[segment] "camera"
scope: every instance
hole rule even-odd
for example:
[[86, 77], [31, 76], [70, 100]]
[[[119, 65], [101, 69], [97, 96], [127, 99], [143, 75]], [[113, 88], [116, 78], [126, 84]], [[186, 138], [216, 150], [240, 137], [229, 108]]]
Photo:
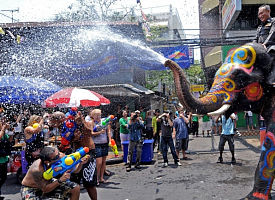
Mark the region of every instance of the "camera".
[[137, 114], [133, 115], [133, 120], [135, 120], [139, 117], [136, 115]]

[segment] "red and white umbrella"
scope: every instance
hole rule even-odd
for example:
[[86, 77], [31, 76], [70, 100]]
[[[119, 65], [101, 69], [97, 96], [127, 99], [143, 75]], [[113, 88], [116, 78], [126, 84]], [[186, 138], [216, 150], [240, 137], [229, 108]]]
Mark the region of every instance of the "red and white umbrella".
[[110, 104], [110, 100], [103, 96], [98, 93], [97, 93], [93, 91], [91, 91], [93, 94], [97, 96], [100, 100], [100, 104], [102, 105], [106, 105]]
[[[44, 107], [78, 107], [81, 105], [82, 107], [97, 106], [101, 105], [100, 95], [102, 98], [103, 96], [97, 93], [95, 95], [94, 92], [89, 90], [77, 88], [66, 88], [68, 89], [63, 89], [57, 92], [48, 98], [44, 101]], [[104, 104], [105, 106], [108, 102], [106, 104], [106, 99], [110, 102], [107, 98], [104, 97], [103, 105]]]

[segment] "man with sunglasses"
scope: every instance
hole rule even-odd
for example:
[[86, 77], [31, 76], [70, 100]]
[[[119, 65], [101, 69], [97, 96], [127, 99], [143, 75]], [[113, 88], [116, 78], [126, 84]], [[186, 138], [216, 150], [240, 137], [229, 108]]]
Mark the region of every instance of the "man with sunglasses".
[[[91, 136], [93, 128], [92, 126], [92, 122], [86, 122], [84, 118], [81, 113], [79, 111], [75, 118], [75, 122], [76, 122], [78, 127], [77, 128], [74, 134], [74, 137], [71, 143], [74, 143], [74, 149], [77, 149], [81, 147], [88, 147], [90, 150], [89, 155], [90, 153], [90, 157], [88, 162], [83, 166], [81, 171], [77, 174], [73, 174], [72, 178], [70, 179], [79, 184], [81, 179], [83, 180], [83, 184], [88, 193], [89, 197], [93, 200], [97, 200], [97, 191], [95, 185], [96, 187], [97, 181], [95, 151], [95, 145], [93, 141]], [[62, 131], [62, 128], [66, 118], [65, 114], [59, 111], [52, 113], [49, 126], [60, 132]], [[82, 138], [80, 136], [81, 134]]]
[[[55, 147], [45, 146], [41, 151], [39, 155], [40, 159], [36, 160], [31, 166], [27, 173], [22, 182], [21, 193], [22, 200], [28, 199], [29, 200], [38, 200], [42, 197], [53, 197], [59, 191], [63, 192], [62, 196], [65, 197], [69, 192], [71, 196], [70, 199], [73, 200], [78, 200], [80, 195], [80, 186], [77, 184], [69, 180], [71, 175], [70, 171], [66, 171], [59, 179], [53, 178], [51, 180], [47, 180], [43, 178], [43, 173], [49, 169], [51, 165], [66, 155], [61, 153]], [[83, 164], [87, 163], [89, 156], [81, 158], [81, 163], [78, 164], [73, 172], [74, 173], [78, 173], [81, 169]]]

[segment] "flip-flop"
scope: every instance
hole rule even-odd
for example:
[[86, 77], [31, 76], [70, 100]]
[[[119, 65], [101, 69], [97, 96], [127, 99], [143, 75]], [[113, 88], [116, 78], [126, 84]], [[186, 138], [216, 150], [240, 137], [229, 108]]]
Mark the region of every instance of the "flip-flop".
[[187, 157], [183, 157], [182, 160], [193, 160], [191, 158]]
[[108, 183], [108, 181], [104, 180], [103, 181], [99, 181], [99, 183], [103, 183], [104, 184]]
[[96, 185], [98, 187], [100, 184], [98, 181]]
[[109, 176], [111, 176], [111, 172], [110, 172], [106, 170], [104, 173], [104, 175]]

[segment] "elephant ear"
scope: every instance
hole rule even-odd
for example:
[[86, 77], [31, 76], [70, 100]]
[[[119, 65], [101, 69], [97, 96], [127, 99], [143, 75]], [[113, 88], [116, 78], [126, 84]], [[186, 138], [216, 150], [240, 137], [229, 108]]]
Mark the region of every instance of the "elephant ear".
[[268, 74], [267, 78], [266, 79], [266, 84], [269, 85], [275, 85], [275, 51], [269, 54], [272, 55], [271, 60], [271, 67], [270, 67], [271, 69]]
[[262, 45], [258, 43], [252, 42], [245, 45], [251, 46], [255, 49], [256, 53], [256, 59], [254, 64], [253, 64], [255, 68], [263, 72], [265, 78], [264, 79], [265, 83], [269, 85], [273, 85], [274, 82], [275, 84], [275, 51], [274, 51], [267, 53], [266, 49]]

